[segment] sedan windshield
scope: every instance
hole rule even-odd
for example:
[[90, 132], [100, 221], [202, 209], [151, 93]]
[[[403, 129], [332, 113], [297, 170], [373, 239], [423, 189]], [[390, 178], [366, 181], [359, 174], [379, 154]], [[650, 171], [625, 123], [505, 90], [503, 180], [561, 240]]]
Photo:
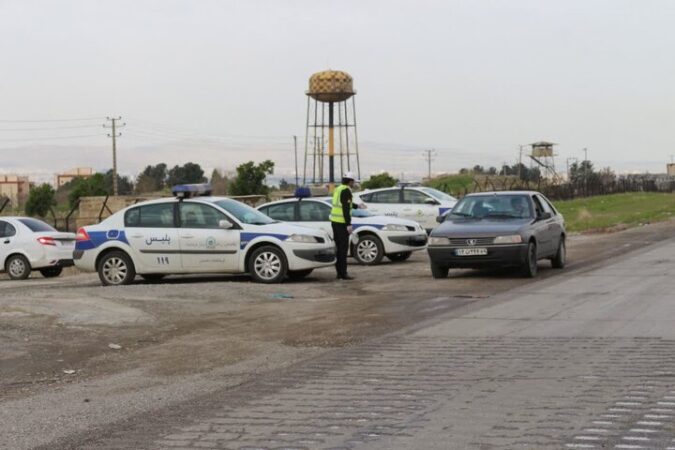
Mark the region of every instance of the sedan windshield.
[[533, 216], [531, 206], [527, 196], [523, 195], [482, 195], [478, 196], [468, 196], [461, 200], [453, 209], [449, 216], [467, 217], [480, 219], [484, 218], [507, 219], [513, 219], [530, 218]]
[[256, 225], [265, 225], [275, 223], [275, 221], [253, 208], [243, 203], [229, 199], [223, 199], [213, 202], [217, 205], [225, 210], [236, 218], [236, 219], [245, 224]]

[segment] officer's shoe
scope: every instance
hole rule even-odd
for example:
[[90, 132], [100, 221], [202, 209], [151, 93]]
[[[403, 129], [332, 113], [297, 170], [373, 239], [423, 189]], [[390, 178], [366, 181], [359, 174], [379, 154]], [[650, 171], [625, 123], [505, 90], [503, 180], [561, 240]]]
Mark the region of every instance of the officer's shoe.
[[338, 279], [347, 281], [352, 280], [356, 279], [355, 278], [349, 275], [346, 275], [342, 277], [338, 277]]

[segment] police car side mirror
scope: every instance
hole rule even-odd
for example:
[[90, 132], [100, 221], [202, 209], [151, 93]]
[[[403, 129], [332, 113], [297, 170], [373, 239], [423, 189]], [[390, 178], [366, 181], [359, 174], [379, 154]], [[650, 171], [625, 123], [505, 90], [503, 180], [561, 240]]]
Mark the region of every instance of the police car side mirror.
[[428, 198], [424, 200], [424, 203], [430, 205], [436, 205], [440, 204], [439, 202], [434, 199], [430, 198]]
[[219, 228], [227, 230], [233, 228], [233, 224], [230, 221], [226, 220], [220, 220], [219, 223]]

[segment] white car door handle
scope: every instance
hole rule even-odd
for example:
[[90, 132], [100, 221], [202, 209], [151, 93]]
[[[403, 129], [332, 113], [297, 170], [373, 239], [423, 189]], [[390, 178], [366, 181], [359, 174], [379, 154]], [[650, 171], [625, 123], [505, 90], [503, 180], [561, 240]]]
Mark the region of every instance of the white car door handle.
[[193, 235], [181, 235], [181, 238], [190, 239], [194, 237]]
[[144, 236], [140, 234], [133, 234], [135, 235], [130, 235], [130, 237], [135, 238], [141, 238]]

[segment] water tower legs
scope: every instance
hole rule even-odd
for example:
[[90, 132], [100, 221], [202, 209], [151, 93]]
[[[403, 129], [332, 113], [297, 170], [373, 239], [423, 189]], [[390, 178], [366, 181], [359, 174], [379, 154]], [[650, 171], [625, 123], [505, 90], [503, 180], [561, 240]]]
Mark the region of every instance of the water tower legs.
[[334, 103], [329, 101], [329, 133], [328, 138], [329, 140], [328, 145], [329, 167], [329, 182], [331, 186], [335, 183], [334, 170], [334, 156], [335, 152], [334, 143]]

